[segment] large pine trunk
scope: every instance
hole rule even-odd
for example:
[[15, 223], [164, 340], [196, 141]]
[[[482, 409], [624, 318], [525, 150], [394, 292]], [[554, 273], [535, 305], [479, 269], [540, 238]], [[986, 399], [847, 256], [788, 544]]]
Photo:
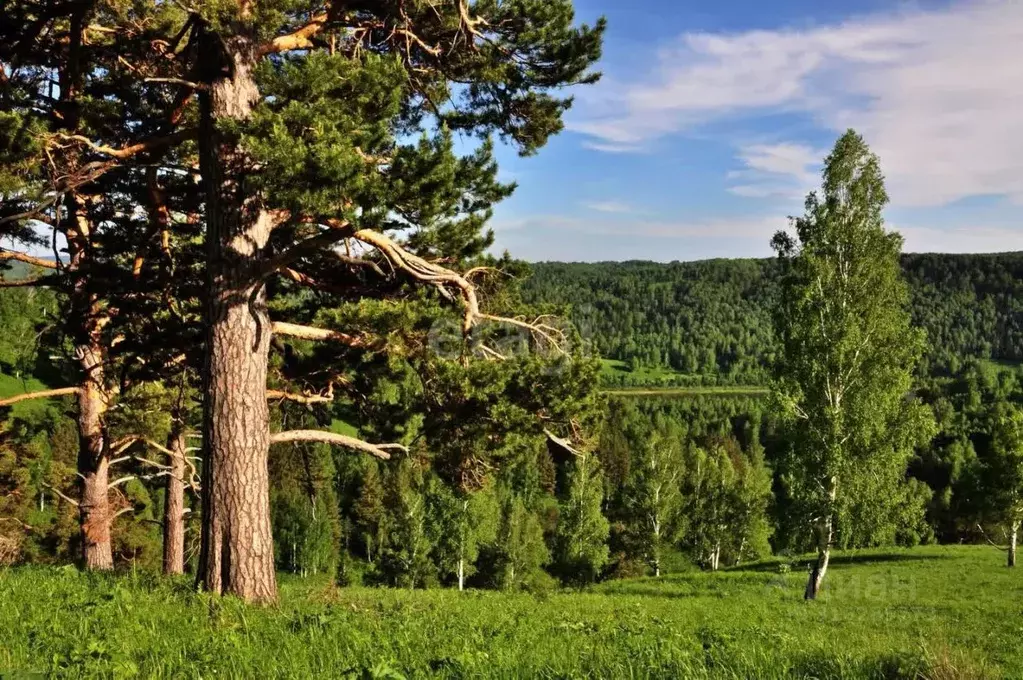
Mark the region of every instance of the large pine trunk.
[[109, 570], [113, 568], [111, 529], [113, 518], [108, 495], [109, 479], [109, 462], [106, 449], [104, 417], [108, 405], [101, 387], [94, 382], [94, 375], [86, 378], [79, 395], [79, 451], [78, 470], [81, 482], [79, 509], [82, 544], [82, 556], [85, 567], [90, 570]]
[[164, 513], [163, 569], [165, 575], [178, 575], [184, 573], [184, 481], [185, 471], [186, 441], [184, 425], [176, 419], [166, 446], [171, 453], [168, 463], [170, 468], [166, 479]]
[[271, 329], [267, 312], [264, 284], [256, 274], [273, 224], [258, 195], [245, 186], [245, 174], [252, 169], [249, 159], [236, 140], [220, 132], [218, 122], [247, 119], [259, 95], [252, 73], [256, 58], [252, 41], [235, 37], [223, 41], [209, 34], [202, 41], [200, 60], [215, 73], [208, 78], [209, 88], [201, 93], [200, 159], [207, 200], [207, 234], [206, 369], [204, 377], [204, 419], [203, 537], [199, 580], [211, 592], [233, 594], [252, 602], [273, 602], [277, 596], [270, 518], [268, 469], [269, 417], [265, 393]]

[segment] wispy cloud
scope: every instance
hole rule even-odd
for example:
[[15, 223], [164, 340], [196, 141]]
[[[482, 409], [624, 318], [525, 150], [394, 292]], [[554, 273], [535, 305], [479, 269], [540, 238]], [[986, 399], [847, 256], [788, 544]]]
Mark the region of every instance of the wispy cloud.
[[683, 220], [675, 221], [635, 218], [628, 216], [609, 215], [593, 219], [564, 215], [540, 215], [521, 218], [496, 228], [497, 233], [504, 231], [541, 231], [545, 234], [583, 232], [602, 235], [671, 238], [742, 238], [761, 238], [765, 247], [776, 230], [786, 228], [786, 219], [773, 216], [763, 217], [757, 216], [751, 217], [719, 218], [703, 220]]
[[734, 218], [678, 220], [637, 219], [633, 216], [605, 214], [586, 218], [564, 215], [539, 215], [516, 220], [516, 228], [509, 230], [497, 229], [496, 253], [507, 248], [518, 256], [533, 261], [549, 260], [586, 261], [641, 259], [664, 261], [701, 259], [711, 257], [761, 257], [770, 255], [769, 240], [776, 231], [786, 226], [785, 218], [752, 216], [739, 216]]
[[1023, 251], [1023, 230], [1004, 226], [970, 226], [951, 228], [935, 228], [919, 226], [895, 226], [905, 239], [904, 252], [912, 252], [990, 253], [1008, 251]]
[[[856, 127], [881, 156], [895, 203], [906, 205], [943, 205], [968, 196], [1001, 195], [1023, 202], [1023, 58], [1023, 2], [1016, 0], [975, 0], [932, 11], [907, 11], [874, 15], [804, 30], [784, 29], [725, 34], [694, 33], [661, 50], [654, 75], [621, 74], [581, 98], [570, 128], [590, 137], [589, 146], [621, 151], [645, 148], [657, 138], [728, 118], [779, 112], [804, 113], [828, 130]], [[741, 195], [765, 195], [773, 185], [762, 182], [742, 182], [732, 188]], [[767, 173], [792, 175], [793, 166], [778, 166]]]
[[801, 196], [814, 186], [817, 178], [817, 169], [823, 152], [806, 145], [790, 143], [749, 145], [741, 148], [738, 156], [745, 169], [730, 172], [728, 178], [733, 181], [728, 190], [737, 195], [756, 198], [779, 197], [791, 198]]
[[628, 213], [633, 212], [633, 208], [629, 205], [619, 201], [609, 200], [607, 201], [593, 201], [581, 203], [583, 207], [589, 210], [606, 213]]

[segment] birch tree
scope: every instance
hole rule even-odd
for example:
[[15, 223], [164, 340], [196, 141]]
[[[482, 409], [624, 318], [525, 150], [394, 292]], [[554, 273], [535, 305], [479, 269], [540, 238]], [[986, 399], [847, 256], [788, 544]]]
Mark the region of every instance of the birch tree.
[[807, 196], [804, 215], [794, 220], [794, 234], [779, 232], [771, 242], [786, 267], [775, 320], [783, 351], [778, 367], [777, 393], [787, 414], [792, 415], [798, 492], [812, 516], [817, 558], [809, 577], [804, 597], [816, 599], [828, 568], [845, 480], [851, 475], [867, 471], [877, 458], [892, 454], [892, 428], [898, 427], [911, 385], [911, 373], [922, 351], [923, 334], [910, 326], [908, 291], [898, 263], [903, 241], [899, 234], [886, 229], [882, 213], [888, 201], [878, 158], [870, 152], [862, 137], [851, 130], [843, 135], [825, 161], [822, 189]]
[[656, 577], [661, 575], [663, 553], [666, 547], [673, 545], [677, 539], [679, 515], [682, 506], [681, 481], [684, 474], [684, 463], [682, 453], [683, 436], [678, 427], [671, 427], [666, 423], [660, 422], [646, 444], [638, 450], [633, 481], [628, 506], [638, 526], [639, 542], [643, 547], [647, 562]]
[[1023, 410], [1013, 404], [1002, 402], [994, 407], [991, 417], [991, 447], [979, 465], [978, 476], [981, 482], [980, 495], [986, 510], [984, 514], [1003, 525], [1007, 540], [1007, 565], [1015, 568], [1018, 536], [1023, 518]]

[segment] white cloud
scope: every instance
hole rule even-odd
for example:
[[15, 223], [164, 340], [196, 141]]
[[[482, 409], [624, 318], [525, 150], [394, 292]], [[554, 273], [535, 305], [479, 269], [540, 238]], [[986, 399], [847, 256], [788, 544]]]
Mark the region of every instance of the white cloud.
[[775, 144], [755, 144], [742, 147], [738, 155], [745, 169], [729, 173], [728, 178], [736, 182], [729, 186], [729, 192], [740, 196], [759, 198], [776, 197], [797, 198], [806, 194], [816, 183], [818, 166], [823, 153], [807, 145], [788, 143]]
[[[571, 119], [568, 127], [591, 137], [590, 145], [621, 151], [643, 148], [658, 137], [687, 130], [706, 123], [739, 116], [788, 111], [807, 115], [833, 132], [855, 126], [881, 157], [894, 203], [905, 205], [942, 205], [968, 196], [1001, 195], [1023, 202], [1023, 0], [976, 0], [933, 11], [908, 11], [876, 15], [808, 29], [762, 30], [728, 34], [690, 33], [660, 52], [654, 75], [609, 81], [578, 101], [582, 116]], [[755, 183], [736, 187], [742, 195], [762, 195], [768, 189]]]
[[905, 239], [904, 252], [928, 252], [987, 253], [1010, 251], [1023, 251], [1023, 230], [1006, 227], [974, 226], [959, 228], [910, 227], [896, 227]]
[[637, 259], [664, 261], [702, 259], [712, 257], [765, 257], [770, 255], [769, 241], [776, 231], [786, 226], [786, 221], [777, 217], [739, 216], [732, 218], [699, 219], [671, 221], [635, 218], [631, 216], [606, 214], [587, 218], [558, 215], [538, 215], [518, 220], [519, 228], [509, 231], [497, 230], [497, 242], [493, 250], [496, 254], [507, 248], [517, 256], [529, 260], [599, 261]]
[[633, 212], [633, 208], [629, 205], [619, 201], [610, 200], [606, 201], [599, 201], [585, 202], [581, 205], [587, 209], [594, 211], [606, 213], [626, 213]]
[[775, 232], [786, 227], [786, 219], [775, 216], [761, 216], [670, 221], [650, 219], [637, 219], [630, 216], [608, 214], [602, 217], [586, 218], [563, 215], [539, 215], [521, 218], [508, 223], [503, 223], [495, 229], [498, 233], [505, 231], [541, 231], [548, 235], [559, 233], [585, 232], [592, 235], [700, 239], [706, 238], [741, 239], [758, 238], [762, 240], [766, 251], [770, 239]]

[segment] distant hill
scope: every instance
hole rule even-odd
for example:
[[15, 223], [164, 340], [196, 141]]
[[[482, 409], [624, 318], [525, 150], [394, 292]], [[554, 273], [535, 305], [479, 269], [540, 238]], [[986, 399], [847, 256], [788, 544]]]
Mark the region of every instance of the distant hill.
[[[11, 281], [23, 279], [32, 274], [39, 268], [19, 261], [11, 261], [3, 262], [3, 267], [0, 271], [0, 275], [3, 279]], [[46, 260], [51, 258], [42, 258]]]
[[[628, 369], [664, 369], [672, 376], [656, 382], [679, 384], [761, 384], [766, 377], [766, 368], [775, 350], [770, 315], [780, 273], [775, 259], [720, 259], [695, 262], [666, 264], [640, 261], [592, 263], [536, 263], [523, 291], [528, 301], [569, 305], [571, 318], [601, 356], [624, 363]], [[904, 254], [903, 267], [911, 289], [913, 322], [927, 331], [930, 347], [924, 371], [934, 372], [957, 367], [963, 360], [973, 357], [1011, 363], [1023, 362], [1023, 252], [984, 255]], [[629, 384], [628, 371], [618, 371], [618, 378], [609, 372], [611, 383]]]

